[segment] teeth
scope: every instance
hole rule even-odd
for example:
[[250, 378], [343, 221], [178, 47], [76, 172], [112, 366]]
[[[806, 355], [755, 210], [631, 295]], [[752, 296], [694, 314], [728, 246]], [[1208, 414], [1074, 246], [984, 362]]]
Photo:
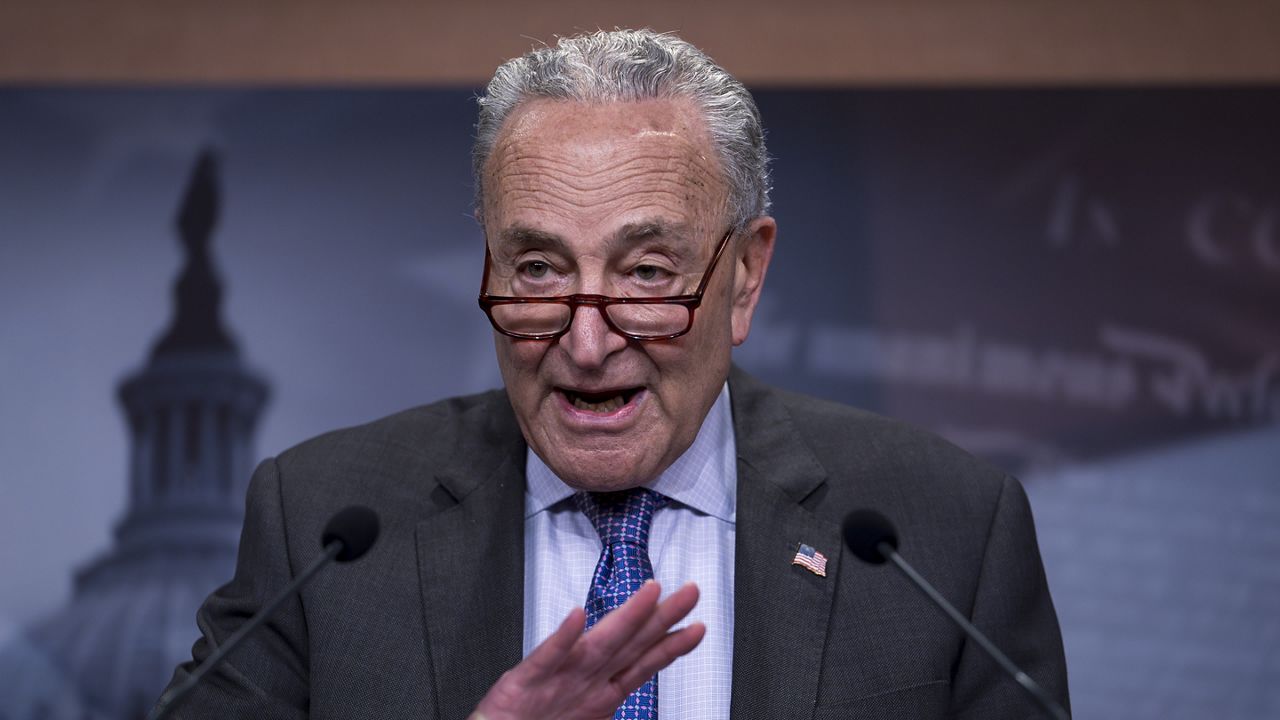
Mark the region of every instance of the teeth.
[[619, 409], [625, 405], [625, 401], [621, 395], [617, 395], [607, 400], [595, 403], [586, 401], [582, 397], [575, 395], [573, 398], [573, 404], [575, 408], [595, 413], [610, 413]]

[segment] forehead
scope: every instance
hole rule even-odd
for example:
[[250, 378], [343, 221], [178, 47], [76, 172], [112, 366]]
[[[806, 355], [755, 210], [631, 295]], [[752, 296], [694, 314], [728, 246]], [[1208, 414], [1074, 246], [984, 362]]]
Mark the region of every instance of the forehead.
[[653, 100], [588, 104], [568, 101], [534, 100], [518, 108], [504, 126], [485, 169], [485, 223], [491, 237], [502, 237], [512, 228], [528, 228], [560, 237], [611, 235], [626, 226], [685, 227], [699, 234], [722, 222], [727, 200], [726, 184], [702, 115], [690, 100]]

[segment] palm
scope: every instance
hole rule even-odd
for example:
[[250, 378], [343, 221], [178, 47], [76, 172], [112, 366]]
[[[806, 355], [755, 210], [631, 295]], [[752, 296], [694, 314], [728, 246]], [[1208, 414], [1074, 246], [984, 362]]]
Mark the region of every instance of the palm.
[[566, 720], [603, 720], [610, 717], [630, 693], [671, 662], [692, 650], [701, 641], [706, 628], [697, 623], [673, 632], [671, 628], [691, 611], [698, 599], [698, 588], [690, 583], [659, 604], [660, 586], [652, 581], [636, 592], [629, 600], [584, 634], [585, 614], [579, 608], [571, 613], [559, 628], [518, 665], [503, 675], [478, 706], [471, 720], [514, 720], [526, 718], [554, 718]]

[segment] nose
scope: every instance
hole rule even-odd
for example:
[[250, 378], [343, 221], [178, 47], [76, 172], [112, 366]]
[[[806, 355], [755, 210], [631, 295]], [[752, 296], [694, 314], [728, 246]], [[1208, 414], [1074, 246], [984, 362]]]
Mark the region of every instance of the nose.
[[596, 369], [602, 367], [608, 356], [627, 347], [627, 339], [613, 331], [604, 319], [601, 308], [592, 306], [579, 306], [576, 310], [569, 329], [558, 341], [561, 347], [568, 353], [574, 364], [583, 369]]

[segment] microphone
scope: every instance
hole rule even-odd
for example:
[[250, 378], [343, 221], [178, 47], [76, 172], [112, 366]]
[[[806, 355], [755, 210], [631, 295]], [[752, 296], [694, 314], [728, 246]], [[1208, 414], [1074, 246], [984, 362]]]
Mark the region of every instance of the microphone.
[[376, 541], [379, 531], [378, 517], [373, 510], [362, 506], [350, 506], [336, 513], [327, 523], [321, 536], [322, 552], [316, 559], [291, 581], [264, 607], [256, 613], [198, 666], [183, 682], [164, 693], [147, 717], [147, 720], [159, 720], [169, 715], [178, 705], [181, 700], [197, 686], [203, 677], [223, 661], [228, 654], [249, 634], [271, 616], [284, 601], [308, 582], [325, 566], [335, 560], [343, 563], [353, 561], [364, 555]]
[[898, 538], [892, 523], [883, 515], [869, 508], [848, 513], [842, 525], [845, 542], [854, 555], [865, 562], [876, 565], [890, 561], [914, 584], [940, 608], [1009, 675], [1031, 696], [1048, 715], [1056, 720], [1070, 720], [1069, 714], [1037, 683], [1024, 672], [957, 610], [897, 552]]

